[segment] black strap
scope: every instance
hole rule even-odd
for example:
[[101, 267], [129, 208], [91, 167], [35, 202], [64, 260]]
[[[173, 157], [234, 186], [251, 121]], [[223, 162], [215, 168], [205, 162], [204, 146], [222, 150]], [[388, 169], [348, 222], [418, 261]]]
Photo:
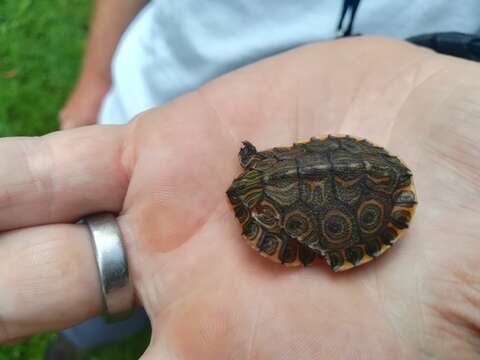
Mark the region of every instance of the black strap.
[[[429, 48], [439, 53], [458, 57], [474, 61], [480, 62], [480, 34], [469, 34], [457, 32], [439, 32], [437, 33], [422, 34], [408, 38], [406, 40], [417, 45]], [[336, 29], [340, 33], [339, 37], [352, 36], [353, 24], [358, 7], [361, 0], [344, 0], [340, 19]], [[344, 19], [347, 15], [349, 13], [349, 20], [346, 28], [342, 31]]]
[[[344, 0], [343, 6], [340, 19], [338, 24], [337, 27], [337, 31], [342, 33], [341, 37], [342, 36], [351, 36], [352, 34], [353, 24], [354, 20], [359, 4], [361, 0]], [[347, 12], [349, 12], [350, 18], [346, 29], [342, 32], [343, 22]]]
[[407, 39], [407, 41], [411, 42], [417, 45], [429, 48], [439, 53], [450, 55], [474, 61], [480, 61], [480, 35], [460, 33], [461, 32], [445, 32], [443, 33], [434, 33], [418, 35]]

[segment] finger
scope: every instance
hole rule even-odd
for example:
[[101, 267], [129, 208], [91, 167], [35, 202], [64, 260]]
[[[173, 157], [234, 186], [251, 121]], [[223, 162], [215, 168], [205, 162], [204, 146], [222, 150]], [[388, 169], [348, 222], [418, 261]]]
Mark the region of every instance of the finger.
[[69, 119], [67, 120], [62, 120], [60, 124], [60, 126], [61, 130], [65, 130], [74, 128], [76, 127], [76, 123], [73, 121]]
[[58, 121], [61, 129], [63, 130], [76, 127], [75, 126], [75, 120], [69, 114], [68, 115], [69, 111], [65, 109], [61, 111], [60, 111], [58, 115]]
[[100, 313], [102, 309], [102, 300], [97, 270], [88, 230], [85, 225], [47, 225], [27, 229], [15, 230], [0, 235], [0, 327], [0, 343], [41, 332], [65, 328]]
[[63, 130], [72, 128], [76, 127], [74, 125], [75, 122], [70, 118], [66, 116], [62, 113], [60, 113], [58, 117], [59, 124], [62, 131]]
[[89, 213], [104, 211], [116, 212], [120, 210], [128, 182], [123, 147], [126, 130], [124, 126], [94, 126], [49, 134], [35, 138], [18, 138], [4, 139], [0, 141], [0, 230], [57, 222], [69, 222]]

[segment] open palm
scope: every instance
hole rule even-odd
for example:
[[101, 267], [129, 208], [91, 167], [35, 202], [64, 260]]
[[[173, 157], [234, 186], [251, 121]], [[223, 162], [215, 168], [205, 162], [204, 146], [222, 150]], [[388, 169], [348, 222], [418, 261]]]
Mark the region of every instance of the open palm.
[[[0, 215], [3, 229], [26, 228], [3, 234], [5, 246], [0, 247], [0, 258], [17, 252], [20, 240], [33, 237], [31, 247], [42, 238], [61, 238], [63, 259], [71, 273], [89, 250], [85, 230], [78, 225], [37, 225], [72, 221], [94, 211], [117, 211], [123, 232], [138, 298], [152, 319], [153, 335], [144, 359], [242, 359], [443, 358], [474, 358], [480, 351], [480, 241], [479, 237], [480, 179], [480, 94], [478, 65], [443, 56], [396, 41], [377, 38], [356, 38], [301, 48], [257, 63], [228, 75], [161, 108], [143, 113], [125, 127], [94, 127], [55, 134], [41, 140], [7, 140], [0, 146], [24, 160], [26, 169], [17, 168], [18, 179], [2, 196]], [[420, 204], [409, 231], [393, 249], [372, 263], [344, 273], [333, 273], [321, 262], [306, 268], [285, 268], [260, 256], [246, 245], [225, 193], [231, 182], [241, 171], [237, 156], [242, 140], [248, 139], [262, 149], [334, 132], [361, 136], [383, 146], [406, 161], [413, 172]], [[0, 317], [3, 321], [4, 340], [42, 329], [64, 326], [99, 312], [100, 302], [92, 254], [81, 262], [84, 275], [69, 275], [56, 285], [59, 289], [69, 276], [80, 276], [85, 288], [54, 304], [32, 305], [26, 313], [7, 307], [9, 295], [0, 295]], [[46, 316], [74, 306], [76, 310], [46, 325]], [[0, 275], [0, 281], [22, 295], [26, 290]], [[28, 193], [16, 194], [21, 178]], [[34, 277], [22, 269], [13, 278]], [[65, 241], [66, 236], [79, 239], [73, 252], [73, 240]]]

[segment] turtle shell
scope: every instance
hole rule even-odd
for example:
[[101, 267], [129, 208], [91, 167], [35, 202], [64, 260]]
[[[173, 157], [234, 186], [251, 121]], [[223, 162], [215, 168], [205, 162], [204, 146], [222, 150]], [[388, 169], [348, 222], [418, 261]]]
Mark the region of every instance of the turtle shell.
[[333, 271], [342, 271], [365, 263], [382, 254], [390, 248], [408, 226], [416, 208], [416, 195], [411, 172], [404, 163], [381, 147], [374, 145], [366, 140], [351, 136], [330, 135], [294, 144], [290, 147], [278, 147], [259, 152], [246, 140], [238, 156], [244, 172], [234, 180], [227, 193], [248, 244], [263, 255], [275, 261], [290, 266], [311, 264], [317, 257], [324, 258]]

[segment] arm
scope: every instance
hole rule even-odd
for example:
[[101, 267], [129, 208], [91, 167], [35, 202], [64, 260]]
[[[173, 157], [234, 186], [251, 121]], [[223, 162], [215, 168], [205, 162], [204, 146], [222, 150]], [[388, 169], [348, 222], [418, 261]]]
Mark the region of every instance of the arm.
[[91, 124], [95, 123], [102, 100], [111, 85], [111, 75], [110, 68], [113, 55], [120, 38], [131, 21], [149, 0], [97, 0], [92, 18], [91, 29], [88, 38], [81, 74], [73, 92], [60, 114], [61, 128], [68, 128]]

